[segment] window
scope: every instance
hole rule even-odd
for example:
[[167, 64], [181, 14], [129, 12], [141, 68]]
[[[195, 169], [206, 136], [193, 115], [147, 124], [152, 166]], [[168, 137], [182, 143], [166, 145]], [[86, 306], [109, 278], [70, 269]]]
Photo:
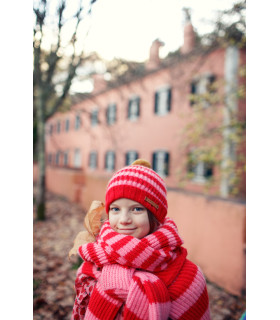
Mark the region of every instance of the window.
[[91, 153], [90, 151], [89, 158], [89, 167], [92, 169], [96, 169], [97, 167], [97, 152], [93, 151]]
[[171, 88], [164, 88], [159, 90], [155, 93], [155, 114], [160, 115], [164, 115], [171, 111]]
[[60, 133], [61, 129], [61, 124], [59, 120], [57, 122], [57, 133]]
[[51, 164], [52, 164], [52, 154], [50, 154], [52, 153], [48, 154], [48, 163]]
[[68, 155], [68, 151], [65, 151], [63, 157], [63, 164], [64, 166], [68, 166], [68, 160], [69, 162]]
[[128, 151], [125, 156], [126, 157], [125, 161], [125, 165], [131, 165], [135, 160], [139, 158], [138, 153], [135, 151]]
[[107, 124], [111, 125], [116, 122], [116, 104], [110, 104], [108, 107], [106, 112]]
[[160, 176], [164, 178], [164, 177], [168, 176], [169, 172], [169, 153], [165, 151], [157, 151], [153, 153], [153, 170], [157, 172]]
[[188, 173], [192, 180], [192, 181], [202, 183], [209, 179], [213, 176], [213, 163], [209, 161], [205, 161], [201, 160], [197, 154], [193, 153], [189, 153], [188, 158]]
[[98, 123], [98, 111], [99, 110], [95, 109], [93, 111], [92, 109], [91, 116], [91, 126], [93, 127], [97, 125]]
[[61, 152], [57, 151], [55, 157], [55, 164], [58, 165], [59, 165], [59, 161], [60, 153]]
[[80, 128], [81, 122], [80, 115], [76, 115], [75, 122], [75, 130], [81, 129]]
[[190, 102], [191, 107], [195, 104], [202, 103], [202, 108], [206, 108], [210, 106], [209, 97], [209, 95], [207, 100], [207, 96], [209, 93], [213, 95], [215, 92], [214, 81], [215, 83], [216, 79], [215, 75], [211, 75], [207, 74], [195, 79], [191, 82], [191, 86], [190, 91], [191, 91]]
[[81, 156], [80, 151], [79, 149], [75, 149], [74, 154], [74, 167], [76, 168], [80, 168], [81, 166]]
[[132, 121], [134, 121], [138, 119], [140, 114], [140, 97], [134, 97], [129, 100], [128, 109], [128, 119]]
[[113, 151], [108, 151], [105, 156], [105, 169], [108, 171], [113, 171], [115, 168], [115, 152]]
[[70, 123], [69, 119], [66, 119], [65, 122], [65, 131], [68, 132], [69, 131]]
[[50, 137], [52, 135], [53, 131], [53, 126], [51, 123], [49, 127], [49, 131]]

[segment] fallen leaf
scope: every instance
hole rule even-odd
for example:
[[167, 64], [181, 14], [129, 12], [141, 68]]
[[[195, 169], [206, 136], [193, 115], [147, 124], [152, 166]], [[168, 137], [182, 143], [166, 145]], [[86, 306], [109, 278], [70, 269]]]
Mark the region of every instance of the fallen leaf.
[[69, 252], [68, 256], [69, 258], [73, 255], [77, 255], [78, 251], [78, 248], [82, 245], [86, 243], [94, 242], [95, 241], [95, 237], [88, 233], [90, 232], [87, 231], [83, 231], [79, 232], [74, 241], [74, 245], [70, 251]]

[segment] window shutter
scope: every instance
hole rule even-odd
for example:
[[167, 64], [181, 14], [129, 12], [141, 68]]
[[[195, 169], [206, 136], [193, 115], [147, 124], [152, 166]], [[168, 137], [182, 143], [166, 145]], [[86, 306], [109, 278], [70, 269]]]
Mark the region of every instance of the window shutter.
[[131, 105], [132, 101], [130, 100], [129, 99], [128, 107], [127, 118], [129, 119], [131, 116]]
[[116, 104], [114, 104], [113, 107], [113, 112], [114, 110], [113, 116], [114, 114], [113, 120], [114, 118], [113, 123], [117, 122], [116, 121]]
[[165, 160], [164, 158], [165, 164], [165, 175], [168, 176], [169, 174], [169, 154], [167, 151], [165, 154]]
[[197, 92], [197, 86], [196, 82], [193, 81], [191, 84], [191, 94], [196, 94]]
[[155, 151], [153, 154], [152, 166], [154, 171], [157, 171], [157, 166], [156, 157], [157, 155]]
[[106, 112], [106, 121], [108, 125], [109, 123], [109, 107], [107, 107]]
[[125, 165], [128, 166], [129, 165], [128, 160], [129, 160], [129, 156], [128, 151], [125, 155]]
[[210, 75], [208, 79], [209, 83], [209, 92], [211, 93], [215, 93], [215, 89], [213, 88], [213, 84], [216, 80], [216, 76], [213, 74], [211, 75]]
[[116, 159], [115, 152], [112, 152], [113, 158], [113, 170], [115, 170], [115, 165]]
[[158, 112], [158, 92], [155, 92], [155, 108], [154, 109], [156, 115]]
[[168, 91], [168, 104], [167, 109], [169, 113], [171, 109], [171, 101], [172, 95], [171, 91], [172, 93], [171, 88], [169, 88]]
[[104, 166], [106, 170], [108, 166], [107, 167], [108, 159], [108, 152], [106, 152], [105, 157], [105, 161]]
[[[197, 86], [196, 82], [193, 81], [191, 84], [191, 94], [193, 95], [197, 94]], [[195, 102], [191, 99], [190, 102], [191, 107]]]
[[140, 97], [138, 97], [137, 100], [137, 107], [138, 105], [137, 111], [137, 115], [139, 118], [140, 114]]

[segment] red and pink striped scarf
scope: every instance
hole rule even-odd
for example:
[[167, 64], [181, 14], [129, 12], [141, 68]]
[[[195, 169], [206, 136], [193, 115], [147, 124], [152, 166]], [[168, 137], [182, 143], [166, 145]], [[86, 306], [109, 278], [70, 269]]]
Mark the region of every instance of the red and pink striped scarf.
[[130, 236], [120, 234], [111, 229], [109, 221], [104, 223], [96, 242], [83, 245], [79, 249], [79, 253], [84, 261], [78, 271], [75, 283], [76, 291], [76, 297], [73, 309], [72, 320], [115, 319], [188, 319], [192, 320], [201, 319], [206, 320], [210, 319], [208, 294], [204, 277], [200, 269], [186, 258], [188, 252], [182, 246], [182, 240], [178, 234], [176, 225], [170, 218], [166, 218], [162, 226], [155, 232], [141, 239]]

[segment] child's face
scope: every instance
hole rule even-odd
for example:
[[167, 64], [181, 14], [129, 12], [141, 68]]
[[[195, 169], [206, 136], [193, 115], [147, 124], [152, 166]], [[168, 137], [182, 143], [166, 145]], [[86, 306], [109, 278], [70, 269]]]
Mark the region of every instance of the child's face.
[[118, 233], [126, 235], [130, 235], [139, 239], [145, 237], [148, 233], [149, 235], [150, 227], [147, 209], [144, 206], [137, 202], [126, 198], [121, 198], [111, 203], [109, 213], [109, 221], [112, 229]]

